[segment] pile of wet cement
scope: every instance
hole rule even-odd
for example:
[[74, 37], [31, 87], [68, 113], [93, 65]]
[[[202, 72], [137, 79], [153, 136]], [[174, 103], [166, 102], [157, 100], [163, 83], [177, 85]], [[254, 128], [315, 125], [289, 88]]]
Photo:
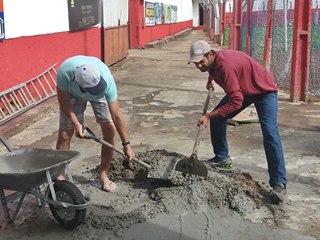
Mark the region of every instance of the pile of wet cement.
[[[105, 201], [99, 204], [94, 204], [90, 210], [85, 223], [80, 227], [80, 231], [84, 232], [91, 228], [102, 231], [109, 230], [114, 232], [120, 237], [124, 230], [134, 224], [143, 222], [162, 213], [177, 215], [192, 213], [205, 212], [211, 209], [222, 208], [233, 209], [241, 215], [249, 214], [258, 208], [265, 204], [266, 190], [248, 174], [238, 170], [234, 171], [217, 170], [207, 166], [209, 170], [207, 178], [191, 175], [185, 176], [180, 172], [174, 171], [174, 169], [168, 174], [168, 166], [173, 166], [178, 161], [188, 157], [175, 153], [171, 153], [164, 150], [155, 150], [137, 154], [137, 158], [148, 163], [152, 166], [152, 171], [164, 172], [162, 168], [166, 168], [166, 178], [149, 178], [147, 170], [137, 164], [131, 163], [127, 164], [120, 156], [115, 155], [114, 160], [112, 163], [111, 179], [117, 182], [119, 187], [117, 191], [108, 195], [104, 195]], [[98, 185], [98, 181], [99, 165], [95, 168], [89, 170], [95, 180], [93, 185]], [[107, 194], [100, 191], [100, 194]]]

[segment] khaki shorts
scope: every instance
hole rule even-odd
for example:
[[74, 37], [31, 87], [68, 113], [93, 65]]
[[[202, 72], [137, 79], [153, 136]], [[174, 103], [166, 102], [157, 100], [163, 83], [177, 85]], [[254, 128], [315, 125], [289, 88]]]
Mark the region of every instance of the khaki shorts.
[[[105, 98], [101, 98], [101, 99], [90, 101], [96, 120], [97, 123], [105, 123], [112, 122], [111, 114], [110, 113], [107, 102]], [[88, 101], [79, 98], [71, 97], [70, 102], [73, 108], [75, 114], [79, 122], [82, 124], [84, 123], [84, 113], [86, 109]], [[66, 130], [70, 130], [74, 129], [74, 126], [69, 118], [63, 113], [61, 109], [60, 110], [60, 111], [59, 129]]]

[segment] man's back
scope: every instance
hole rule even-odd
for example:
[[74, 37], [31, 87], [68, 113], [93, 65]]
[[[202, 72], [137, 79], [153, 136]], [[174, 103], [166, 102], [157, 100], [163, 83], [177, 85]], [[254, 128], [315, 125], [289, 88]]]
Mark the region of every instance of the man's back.
[[[57, 82], [58, 86], [61, 90], [66, 91], [75, 96], [82, 98], [86, 100], [93, 100], [105, 97], [107, 98], [108, 102], [112, 102], [117, 99], [117, 91], [114, 79], [108, 67], [97, 57], [89, 56], [77, 55], [79, 56], [74, 56], [67, 59], [62, 63], [57, 73]], [[83, 64], [87, 64], [95, 66], [99, 71], [101, 75], [106, 82], [107, 83], [107, 87], [103, 94], [94, 96], [88, 93], [82, 92], [78, 84], [74, 81], [75, 75], [74, 73], [75, 69]]]
[[244, 96], [249, 95], [255, 95], [260, 94], [266, 92], [272, 92], [277, 91], [277, 86], [276, 81], [272, 73], [266, 69], [252, 58], [248, 55], [240, 51], [232, 50], [223, 50], [215, 52], [215, 58], [212, 69], [210, 69], [210, 73], [213, 77], [216, 83], [220, 85], [226, 92], [233, 92], [241, 90], [241, 92]]

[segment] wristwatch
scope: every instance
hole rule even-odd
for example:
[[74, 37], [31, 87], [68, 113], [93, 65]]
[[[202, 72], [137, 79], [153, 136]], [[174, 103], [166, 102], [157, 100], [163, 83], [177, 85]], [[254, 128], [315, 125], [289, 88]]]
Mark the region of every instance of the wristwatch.
[[130, 144], [130, 141], [125, 141], [127, 142], [122, 142], [122, 146], [125, 146]]

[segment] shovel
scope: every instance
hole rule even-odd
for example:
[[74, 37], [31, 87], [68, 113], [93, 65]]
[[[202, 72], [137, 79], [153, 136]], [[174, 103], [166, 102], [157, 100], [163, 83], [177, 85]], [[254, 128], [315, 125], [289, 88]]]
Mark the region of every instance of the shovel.
[[[90, 135], [85, 135], [84, 138], [89, 139], [91, 139], [106, 146], [111, 149], [123, 156], [126, 157], [126, 156], [122, 151], [117, 149], [111, 144], [105, 141], [99, 137], [94, 134], [92, 130], [87, 127], [84, 127], [85, 129]], [[139, 164], [144, 167], [148, 170], [152, 169], [150, 168], [152, 167], [148, 164], [142, 161], [135, 158], [133, 158], [132, 161]]]
[[[201, 176], [206, 177], [208, 176], [208, 172], [207, 168], [204, 163], [198, 160], [198, 156], [197, 155], [198, 149], [200, 142], [201, 139], [202, 125], [200, 125], [198, 131], [196, 138], [191, 156], [187, 159], [183, 159], [176, 163], [175, 170], [187, 174], [197, 175]], [[208, 92], [203, 111], [202, 116], [206, 114], [211, 97], [212, 93], [212, 89], [210, 88]]]

